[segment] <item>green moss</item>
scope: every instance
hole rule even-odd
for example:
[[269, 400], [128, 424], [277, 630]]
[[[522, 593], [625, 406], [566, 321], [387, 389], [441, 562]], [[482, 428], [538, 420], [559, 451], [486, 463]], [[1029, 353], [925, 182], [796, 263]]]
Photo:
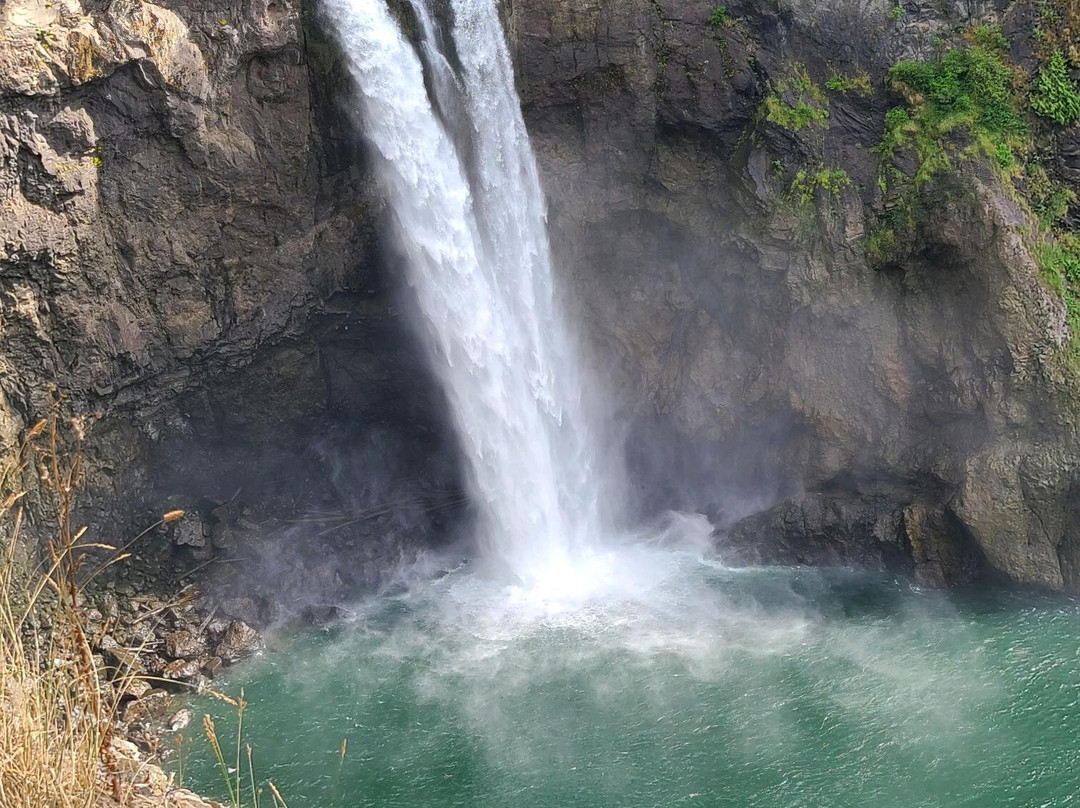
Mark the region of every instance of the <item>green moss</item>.
[[1076, 193], [1070, 188], [1052, 180], [1043, 165], [1035, 164], [1027, 168], [1024, 178], [1024, 189], [1032, 211], [1036, 216], [1044, 229], [1050, 229], [1056, 226], [1066, 215], [1071, 204], [1076, 201]]
[[894, 20], [898, 20], [902, 18], [905, 14], [905, 10], [902, 5], [897, 4], [897, 5], [893, 7], [889, 13], [890, 19]]
[[[790, 70], [790, 74], [776, 83], [774, 92], [765, 98], [765, 116], [768, 121], [788, 130], [797, 132], [811, 125], [824, 126], [828, 118], [827, 99], [823, 91], [813, 81], [804, 67], [795, 64]], [[788, 103], [786, 99], [791, 99], [792, 103]]]
[[824, 195], [830, 204], [841, 195], [843, 189], [850, 185], [851, 181], [846, 171], [838, 168], [828, 168], [823, 166], [814, 171], [800, 170], [796, 173], [787, 192], [786, 199], [792, 206], [798, 218], [797, 237], [805, 239], [810, 238], [818, 231], [818, 209], [819, 197]]
[[1055, 50], [1040, 71], [1031, 90], [1030, 103], [1032, 110], [1039, 115], [1050, 119], [1063, 126], [1070, 125], [1080, 120], [1080, 95], [1077, 91], [1076, 86], [1068, 74], [1064, 54], [1059, 50]]
[[725, 6], [717, 6], [712, 12], [708, 19], [709, 25], [715, 28], [725, 27], [731, 24], [731, 19]]
[[867, 97], [873, 94], [869, 75], [865, 73], [860, 73], [852, 76], [835, 75], [826, 81], [825, 85], [828, 90], [839, 93], [859, 95]]
[[1054, 238], [1041, 240], [1036, 248], [1035, 255], [1043, 279], [1063, 300], [1066, 306], [1068, 324], [1071, 332], [1071, 358], [1076, 362], [1080, 356], [1080, 240], [1070, 234], [1060, 234]]

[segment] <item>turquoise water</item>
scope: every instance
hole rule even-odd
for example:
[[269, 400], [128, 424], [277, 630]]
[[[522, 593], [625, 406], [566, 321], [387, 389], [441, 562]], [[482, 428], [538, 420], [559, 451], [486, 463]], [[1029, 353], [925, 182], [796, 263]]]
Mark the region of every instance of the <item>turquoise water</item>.
[[[355, 620], [328, 633], [296, 639], [230, 673], [222, 687], [246, 693], [245, 740], [253, 745], [258, 777], [275, 781], [292, 808], [379, 806], [702, 806], [763, 807], [1066, 806], [1080, 801], [1080, 605], [1071, 600], [1021, 593], [939, 593], [915, 591], [907, 581], [861, 573], [799, 569], [731, 570], [688, 553], [640, 549], [593, 593], [574, 597], [502, 587], [465, 571], [413, 586], [407, 593], [358, 605]], [[202, 749], [185, 753], [185, 785], [222, 797], [221, 778]], [[226, 744], [234, 743], [235, 716], [208, 699], [195, 705], [213, 713]], [[337, 764], [341, 740], [349, 741], [343, 765]]]

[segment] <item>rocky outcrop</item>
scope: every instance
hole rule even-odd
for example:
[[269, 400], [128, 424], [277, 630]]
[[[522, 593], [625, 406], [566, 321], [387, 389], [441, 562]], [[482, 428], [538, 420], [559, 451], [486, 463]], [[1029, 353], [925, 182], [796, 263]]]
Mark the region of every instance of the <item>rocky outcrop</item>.
[[[49, 410], [52, 386], [64, 391], [66, 410], [90, 416], [82, 519], [117, 546], [138, 533], [168, 506], [184, 508], [192, 518], [141, 538], [129, 582], [140, 592], [151, 578], [184, 576], [199, 566], [220, 579], [213, 585], [235, 595], [273, 596], [300, 612], [309, 599], [332, 599], [377, 583], [386, 568], [434, 538], [433, 511], [415, 503], [457, 487], [455, 449], [443, 423], [442, 403], [405, 325], [395, 288], [394, 253], [381, 244], [383, 206], [347, 115], [348, 89], [338, 77], [335, 52], [299, 0], [197, 2], [125, 0], [12, 0], [0, 10], [0, 448], [9, 457], [22, 430]], [[369, 516], [373, 506], [404, 502], [397, 518]], [[335, 523], [300, 528], [313, 510], [339, 517]], [[250, 565], [238, 576], [234, 559], [243, 557]]]
[[[872, 230], [893, 203], [879, 183], [885, 112], [903, 101], [886, 88], [886, 73], [899, 59], [939, 55], [980, 21], [1002, 21], [1021, 62], [1034, 19], [1026, 3], [822, 2], [707, 2], [551, 0], [513, 4], [511, 16], [524, 103], [542, 167], [567, 293], [595, 356], [602, 357], [622, 420], [632, 424], [628, 445], [634, 473], [648, 507], [692, 508], [714, 514], [722, 553], [763, 561], [901, 564], [928, 583], [967, 580], [984, 568], [1050, 588], [1078, 590], [1073, 512], [1077, 501], [1076, 389], [1063, 302], [1040, 280], [1029, 235], [1038, 229], [984, 164], [956, 160], [952, 171], [934, 180], [916, 234], [885, 262], [866, 253]], [[895, 170], [913, 172], [912, 156], [900, 154]]]

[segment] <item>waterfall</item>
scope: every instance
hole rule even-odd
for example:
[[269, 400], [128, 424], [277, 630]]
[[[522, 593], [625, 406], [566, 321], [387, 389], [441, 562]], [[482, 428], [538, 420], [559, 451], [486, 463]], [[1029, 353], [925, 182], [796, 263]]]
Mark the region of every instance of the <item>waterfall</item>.
[[[486, 551], [505, 562], [524, 583], [567, 568], [604, 535], [599, 455], [594, 443], [582, 375], [555, 300], [545, 208], [534, 159], [513, 82], [512, 66], [494, 0], [451, 0], [453, 27], [440, 34], [423, 0], [413, 0], [422, 40], [420, 54], [402, 33], [382, 0], [323, 0], [327, 18], [337, 34], [359, 98], [358, 122], [377, 155], [380, 177], [390, 201], [433, 365], [445, 390], [467, 462], [471, 493], [480, 511], [480, 539]], [[428, 68], [432, 98], [425, 83], [424, 65]]]

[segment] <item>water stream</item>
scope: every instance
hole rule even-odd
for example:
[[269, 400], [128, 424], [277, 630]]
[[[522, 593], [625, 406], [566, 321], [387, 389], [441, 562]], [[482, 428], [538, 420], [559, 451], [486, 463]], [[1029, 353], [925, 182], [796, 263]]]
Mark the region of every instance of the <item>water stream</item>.
[[[571, 345], [556, 305], [543, 201], [532, 152], [513, 85], [513, 75], [494, 0], [452, 0], [453, 28], [441, 37], [423, 0], [415, 5], [424, 36], [421, 50], [430, 68], [435, 99], [429, 97], [420, 53], [404, 37], [383, 0], [326, 0], [325, 10], [338, 35], [359, 98], [357, 120], [379, 156], [379, 172], [389, 196], [433, 363], [445, 389], [468, 465], [472, 498], [481, 512], [480, 539], [487, 557], [499, 559], [522, 583], [560, 576], [607, 534], [600, 515], [601, 491], [599, 452], [592, 442], [586, 393]], [[455, 74], [441, 42], [454, 42], [453, 61], [461, 66]]]

